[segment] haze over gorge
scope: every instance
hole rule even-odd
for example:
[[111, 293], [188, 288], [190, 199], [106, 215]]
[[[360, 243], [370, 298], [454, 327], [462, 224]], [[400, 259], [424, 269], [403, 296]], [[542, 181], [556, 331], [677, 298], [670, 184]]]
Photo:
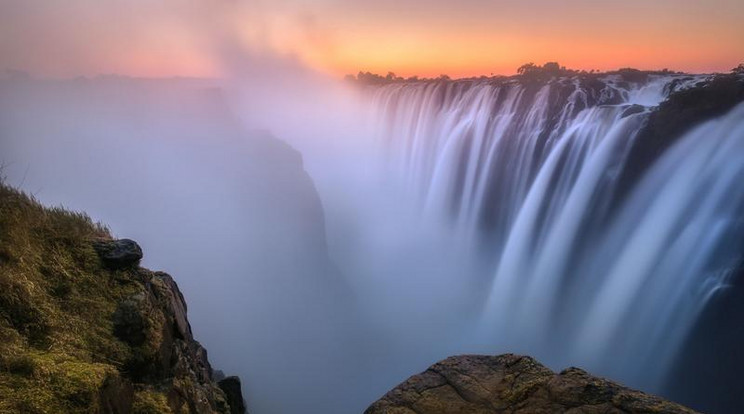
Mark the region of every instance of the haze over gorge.
[[586, 2], [443, 2], [237, 1], [27, 2], [11, 0], [0, 7], [0, 117], [0, 413], [508, 413], [559, 412], [730, 413], [744, 410], [744, 66], [744, 6], [737, 1]]

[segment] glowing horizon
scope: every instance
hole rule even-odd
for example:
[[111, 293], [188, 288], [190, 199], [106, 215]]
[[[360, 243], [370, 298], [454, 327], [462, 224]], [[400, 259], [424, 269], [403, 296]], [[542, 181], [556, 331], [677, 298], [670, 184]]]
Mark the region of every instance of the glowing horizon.
[[571, 69], [604, 71], [625, 67], [654, 70], [665, 69], [688, 72], [727, 72], [744, 60], [744, 1], [720, 0], [704, 3], [693, 0], [660, 0], [651, 4], [642, 0], [608, 1], [601, 4], [587, 0], [571, 0], [558, 4], [546, 0], [508, 1], [467, 0], [455, 5], [443, 0], [381, 0], [371, 3], [318, 0], [309, 5], [305, 0], [259, 1], [190, 5], [176, 1], [154, 6], [143, 0], [114, 0], [103, 5], [83, 0], [51, 1], [42, 6], [14, 0], [4, 6], [0, 21], [0, 69], [24, 70], [39, 76], [62, 77], [104, 74], [156, 77], [182, 76], [213, 77], [224, 73], [223, 57], [215, 55], [212, 42], [216, 27], [220, 36], [234, 36], [250, 54], [267, 55], [339, 77], [361, 71], [385, 74], [390, 71], [405, 77], [414, 76], [433, 77], [444, 73], [454, 78], [487, 75], [511, 75], [523, 63], [556, 61]]

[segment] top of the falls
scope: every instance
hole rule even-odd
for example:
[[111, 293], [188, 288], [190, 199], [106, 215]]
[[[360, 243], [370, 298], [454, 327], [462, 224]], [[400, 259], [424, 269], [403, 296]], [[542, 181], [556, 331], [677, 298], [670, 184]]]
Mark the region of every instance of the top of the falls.
[[376, 81], [370, 81], [364, 78], [355, 81], [359, 84], [374, 89], [385, 88], [400, 89], [419, 88], [426, 89], [435, 85], [459, 92], [485, 86], [498, 87], [521, 86], [532, 89], [546, 86], [552, 88], [572, 88], [589, 92], [597, 97], [597, 105], [640, 105], [646, 107], [656, 107], [674, 92], [691, 88], [712, 79], [715, 75], [703, 74], [691, 74], [667, 72], [645, 72], [639, 71], [627, 72], [619, 71], [617, 72], [597, 74], [583, 73], [564, 76], [556, 76], [544, 78], [533, 78], [521, 76], [468, 78], [452, 80], [448, 78], [424, 79], [400, 79]]

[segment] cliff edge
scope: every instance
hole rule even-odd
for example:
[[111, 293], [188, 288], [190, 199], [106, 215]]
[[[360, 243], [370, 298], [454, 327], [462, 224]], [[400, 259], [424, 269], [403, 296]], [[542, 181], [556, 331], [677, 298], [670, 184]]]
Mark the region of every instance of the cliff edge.
[[46, 208], [24, 194], [0, 183], [0, 413], [227, 413], [234, 414], [245, 412], [239, 379], [232, 377], [227, 381], [216, 382], [204, 348], [194, 338], [186, 314], [186, 303], [175, 281], [167, 273], [151, 271], [138, 266], [143, 253], [135, 241], [113, 239], [108, 229], [91, 221], [86, 215], [57, 208]]

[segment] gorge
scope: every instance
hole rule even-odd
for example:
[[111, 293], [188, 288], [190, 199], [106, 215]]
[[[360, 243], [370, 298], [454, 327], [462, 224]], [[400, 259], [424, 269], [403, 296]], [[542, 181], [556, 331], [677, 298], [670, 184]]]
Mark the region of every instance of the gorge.
[[360, 412], [397, 383], [437, 361], [454, 354], [529, 354], [556, 371], [574, 365], [634, 388], [656, 393], [705, 412], [728, 412], [744, 405], [737, 375], [744, 367], [744, 358], [732, 351], [744, 338], [737, 323], [744, 315], [740, 304], [744, 189], [744, 79], [742, 74], [702, 75], [624, 70], [611, 73], [401, 81], [310, 89], [301, 107], [263, 102], [267, 97], [242, 84], [200, 79], [93, 78], [64, 81], [0, 80], [0, 124], [3, 170], [8, 182], [34, 194], [41, 202], [85, 211], [112, 226], [118, 236], [135, 238], [147, 253], [143, 264], [175, 274], [188, 304], [194, 334], [210, 352], [211, 364], [241, 376], [250, 412]]

